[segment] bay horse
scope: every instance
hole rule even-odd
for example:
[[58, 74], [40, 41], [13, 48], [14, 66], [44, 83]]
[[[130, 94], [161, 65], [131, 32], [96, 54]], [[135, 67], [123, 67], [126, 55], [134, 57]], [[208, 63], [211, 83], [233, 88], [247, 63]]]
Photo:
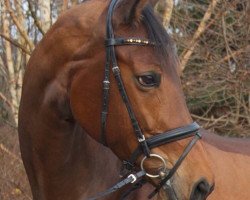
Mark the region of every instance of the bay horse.
[[68, 11], [59, 18], [37, 46], [30, 59], [25, 73], [19, 112], [19, 135], [21, 154], [31, 187], [34, 200], [73, 200], [100, 199], [113, 200], [120, 199], [143, 200], [149, 197], [154, 199], [189, 200], [248, 199], [250, 194], [248, 189], [250, 178], [250, 159], [249, 142], [238, 139], [225, 139], [199, 129], [198, 125], [192, 121], [184, 99], [178, 74], [178, 61], [170, 38], [154, 13], [153, 8], [157, 1], [137, 0], [88, 0]]

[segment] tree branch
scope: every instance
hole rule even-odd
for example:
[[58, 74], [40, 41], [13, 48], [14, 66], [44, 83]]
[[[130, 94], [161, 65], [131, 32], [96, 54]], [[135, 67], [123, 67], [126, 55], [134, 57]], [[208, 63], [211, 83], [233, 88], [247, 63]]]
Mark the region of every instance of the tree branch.
[[7, 98], [1, 91], [0, 93], [0, 97], [9, 107], [13, 107], [14, 106]]
[[78, 4], [78, 0], [71, 0], [72, 4], [72, 6], [77, 5]]
[[63, 0], [62, 11], [63, 12], [67, 10], [68, 8], [68, 1], [70, 0]]
[[250, 45], [247, 45], [247, 46], [240, 49], [231, 53], [231, 54], [226, 56], [217, 62], [220, 63], [218, 64], [228, 61], [233, 55], [234, 57], [239, 55], [242, 53], [243, 53], [247, 51], [250, 51]]
[[43, 36], [45, 33], [45, 31], [43, 30], [40, 22], [37, 18], [36, 14], [33, 9], [31, 4], [31, 0], [28, 0], [28, 6], [32, 17], [34, 21], [34, 23], [38, 29], [42, 34]]
[[15, 160], [21, 163], [22, 163], [22, 161], [18, 156], [13, 153], [6, 147], [1, 143], [0, 144], [0, 150], [1, 150], [6, 153]]
[[174, 1], [172, 0], [160, 0], [158, 5], [157, 8], [157, 9], [161, 14], [163, 18], [163, 22], [162, 22], [164, 27], [167, 28], [169, 25], [171, 19], [174, 3]]
[[187, 46], [190, 48], [188, 49], [181, 54], [180, 59], [181, 60], [180, 65], [181, 71], [183, 71], [185, 69], [186, 65], [192, 54], [194, 50], [196, 45], [199, 38], [206, 29], [206, 24], [207, 22], [211, 17], [213, 10], [217, 4], [218, 2], [218, 0], [212, 0], [212, 1], [209, 6], [199, 25], [199, 26], [194, 35], [191, 41]]
[[14, 13], [13, 9], [11, 8], [10, 1], [8, 0], [4, 0], [8, 13], [9, 12], [12, 19], [18, 30], [27, 43], [31, 51], [32, 50], [34, 49], [34, 45], [32, 41], [30, 40], [26, 31], [24, 30], [22, 26], [19, 22], [17, 18]]
[[[232, 57], [235, 62], [237, 63], [237, 61], [233, 54], [232, 55], [232, 51], [229, 44], [227, 37], [227, 33], [226, 29], [227, 29], [225, 21], [225, 18], [223, 14], [222, 17], [222, 31], [225, 44], [227, 56]], [[228, 60], [228, 64], [231, 69], [231, 63], [229, 59]]]
[[40, 15], [40, 19], [41, 25], [45, 33], [46, 32], [49, 30], [49, 29], [51, 25], [52, 18], [50, 17], [52, 17], [51, 8], [51, 0], [37, 0], [39, 7]]
[[2, 33], [0, 33], [0, 36], [4, 39], [12, 44], [23, 51], [24, 52], [29, 55], [31, 55], [31, 52], [25, 48], [25, 47], [14, 40], [8, 37]]

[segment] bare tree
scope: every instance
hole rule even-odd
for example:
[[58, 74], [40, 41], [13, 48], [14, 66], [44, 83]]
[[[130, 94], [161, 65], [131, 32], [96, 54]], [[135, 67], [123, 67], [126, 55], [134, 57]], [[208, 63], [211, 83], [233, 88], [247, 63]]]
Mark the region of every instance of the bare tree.
[[199, 26], [196, 31], [192, 39], [189, 43], [188, 46], [189, 48], [181, 54], [180, 58], [181, 62], [180, 67], [182, 71], [184, 70], [186, 65], [194, 50], [197, 42], [202, 33], [206, 30], [206, 26], [213, 12], [213, 11], [217, 4], [219, 0], [212, 0], [204, 16], [199, 25]]
[[[8, 79], [8, 84], [10, 95], [10, 101], [11, 103], [9, 104], [11, 108], [15, 124], [17, 124], [17, 110], [19, 102], [18, 99], [18, 95], [16, 89], [16, 78], [17, 78], [15, 73], [14, 62], [13, 63], [11, 44], [9, 41], [5, 41], [3, 45], [5, 50], [4, 54], [7, 72], [8, 74], [7, 81]], [[10, 27], [10, 23], [8, 15], [6, 11], [6, 7], [4, 4], [2, 7], [2, 27], [3, 33], [6, 37], [11, 38]]]
[[78, 0], [71, 0], [72, 5], [77, 5], [79, 3]]
[[41, 16], [41, 21], [40, 19], [42, 26], [43, 29], [46, 33], [48, 31], [51, 25], [51, 1], [49, 0], [43, 1], [45, 0], [38, 0]]
[[158, 12], [162, 15], [163, 22], [163, 26], [167, 28], [169, 25], [171, 18], [174, 5], [174, 0], [160, 0], [158, 4], [156, 10], [157, 8]]
[[70, 0], [63, 0], [62, 12], [63, 11], [64, 11], [68, 9], [68, 1]]

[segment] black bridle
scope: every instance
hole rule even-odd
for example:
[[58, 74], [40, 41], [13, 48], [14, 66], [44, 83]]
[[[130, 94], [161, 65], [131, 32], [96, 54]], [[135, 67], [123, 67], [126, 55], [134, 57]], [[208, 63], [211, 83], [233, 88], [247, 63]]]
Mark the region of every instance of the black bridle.
[[193, 138], [186, 147], [183, 152], [170, 171], [162, 179], [159, 184], [156, 188], [148, 197], [151, 198], [162, 188], [167, 181], [171, 179], [171, 178], [195, 144], [201, 137], [199, 133], [199, 125], [195, 122], [183, 127], [177, 128], [173, 130], [158, 134], [149, 138], [145, 138], [134, 113], [123, 83], [119, 67], [117, 61], [115, 51], [115, 46], [128, 45], [139, 45], [143, 46], [150, 45], [158, 45], [146, 39], [134, 38], [115, 38], [114, 32], [112, 24], [112, 20], [113, 12], [118, 1], [119, 0], [111, 0], [108, 10], [107, 20], [106, 39], [105, 43], [106, 49], [106, 59], [104, 76], [103, 87], [103, 100], [101, 118], [101, 132], [100, 136], [101, 140], [101, 143], [107, 146], [106, 135], [106, 130], [108, 111], [109, 100], [110, 78], [110, 68], [111, 68], [117, 84], [121, 96], [126, 107], [139, 145], [133, 153], [128, 161], [124, 161], [124, 165], [126, 172], [127, 177], [108, 190], [99, 194], [95, 197], [88, 200], [94, 200], [105, 196], [117, 190], [130, 183], [134, 183], [140, 186], [143, 181], [136, 181], [147, 174], [144, 170], [134, 173], [136, 169], [135, 164], [136, 161], [140, 155], [144, 154], [145, 158], [149, 158], [153, 155], [156, 155], [150, 153], [150, 149], [169, 143], [186, 138], [194, 136]]

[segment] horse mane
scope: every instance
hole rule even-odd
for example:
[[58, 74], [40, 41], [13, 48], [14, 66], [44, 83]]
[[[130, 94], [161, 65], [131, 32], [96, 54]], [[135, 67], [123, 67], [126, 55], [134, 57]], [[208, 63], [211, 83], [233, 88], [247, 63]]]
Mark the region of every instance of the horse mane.
[[250, 138], [239, 138], [224, 136], [223, 137], [212, 133], [204, 130], [202, 130], [202, 135], [205, 142], [223, 151], [235, 153], [238, 153], [244, 155], [250, 156], [250, 147], [249, 149], [250, 143]]
[[166, 30], [163, 26], [159, 19], [155, 14], [152, 6], [148, 5], [144, 9], [142, 13], [142, 22], [145, 26], [148, 34], [149, 39], [156, 44], [155, 49], [156, 47], [156, 52], [158, 57], [161, 62], [161, 66], [166, 68], [166, 66], [177, 66], [178, 60], [174, 46], [173, 42]]

